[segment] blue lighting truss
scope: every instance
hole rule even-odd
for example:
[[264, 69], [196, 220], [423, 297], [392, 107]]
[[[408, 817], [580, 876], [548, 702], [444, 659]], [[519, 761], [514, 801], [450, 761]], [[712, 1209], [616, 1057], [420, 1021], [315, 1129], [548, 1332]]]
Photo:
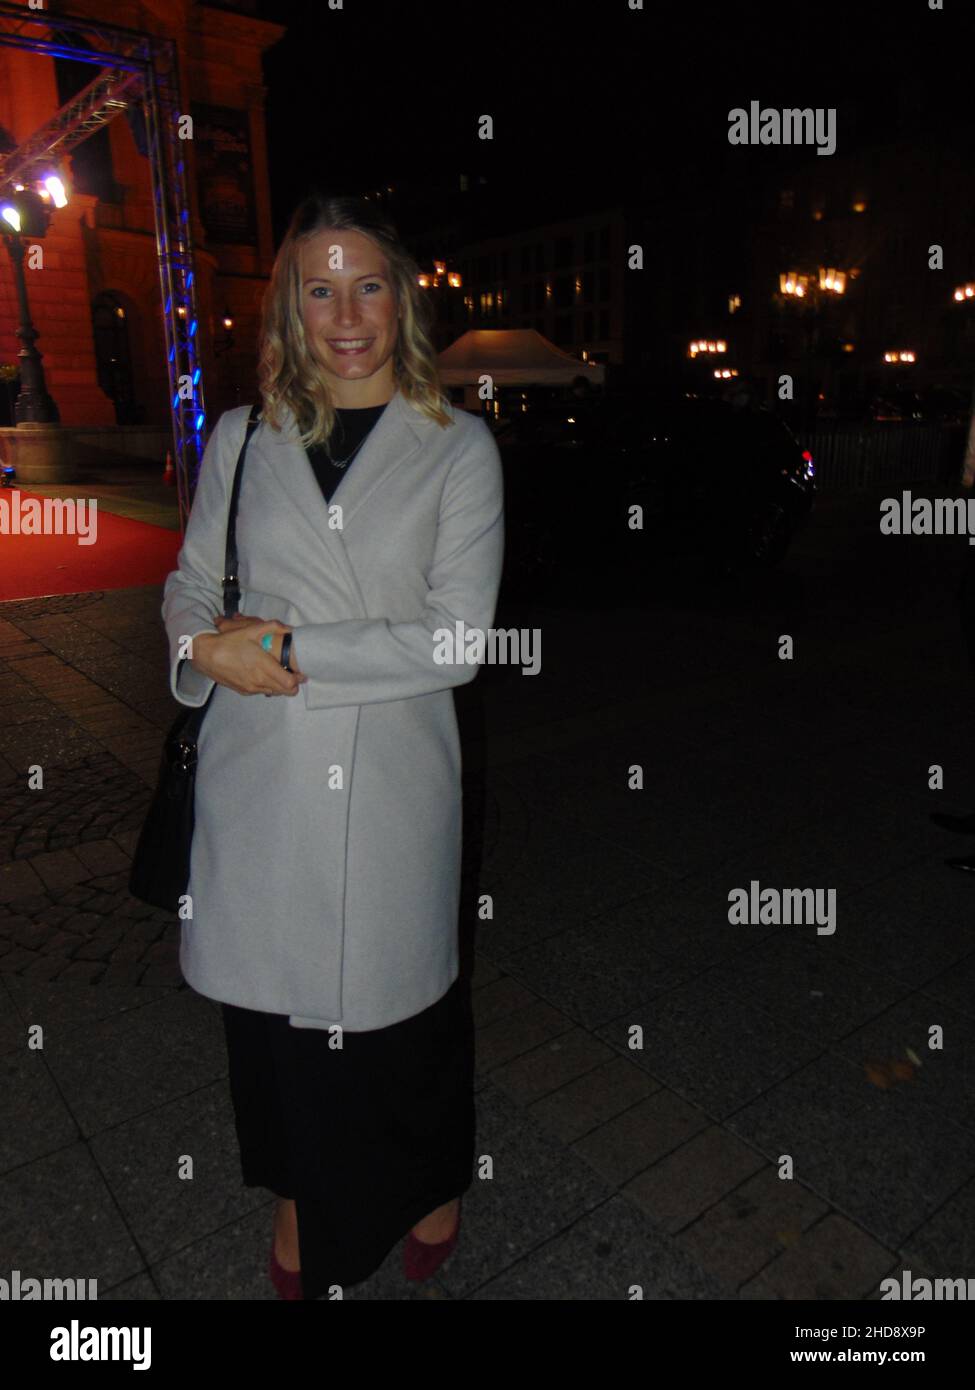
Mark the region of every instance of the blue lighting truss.
[[60, 159], [106, 123], [125, 113], [136, 131], [140, 115], [146, 136], [137, 142], [149, 161], [166, 346], [180, 529], [185, 530], [204, 450], [206, 415], [197, 333], [199, 321], [184, 143], [179, 137], [176, 125], [189, 106], [182, 101], [175, 43], [166, 38], [84, 18], [31, 10], [0, 0], [0, 45], [95, 65], [99, 70], [94, 79], [16, 149], [0, 157], [0, 191], [10, 191], [14, 182], [27, 182], [32, 170], [47, 161]]

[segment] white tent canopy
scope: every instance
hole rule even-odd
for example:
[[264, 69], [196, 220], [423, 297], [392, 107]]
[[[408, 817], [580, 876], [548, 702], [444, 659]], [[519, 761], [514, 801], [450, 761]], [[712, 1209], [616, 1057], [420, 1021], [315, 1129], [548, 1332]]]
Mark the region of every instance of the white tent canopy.
[[481, 375], [489, 375], [497, 386], [568, 385], [581, 375], [595, 385], [603, 383], [605, 372], [601, 365], [584, 362], [560, 350], [534, 329], [512, 329], [508, 330], [469, 330], [438, 355], [440, 381], [447, 386], [475, 385]]

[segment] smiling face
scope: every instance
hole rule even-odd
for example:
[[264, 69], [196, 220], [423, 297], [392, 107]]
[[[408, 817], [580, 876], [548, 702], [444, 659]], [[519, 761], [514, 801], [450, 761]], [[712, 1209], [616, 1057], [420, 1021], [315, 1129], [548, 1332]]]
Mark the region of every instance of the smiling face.
[[[327, 377], [334, 403], [340, 407], [365, 407], [387, 403], [395, 392], [394, 354], [399, 330], [398, 306], [386, 259], [376, 244], [360, 232], [325, 229], [303, 243], [300, 260], [302, 316], [308, 345]], [[341, 269], [329, 264], [338, 258], [335, 247], [341, 248]]]

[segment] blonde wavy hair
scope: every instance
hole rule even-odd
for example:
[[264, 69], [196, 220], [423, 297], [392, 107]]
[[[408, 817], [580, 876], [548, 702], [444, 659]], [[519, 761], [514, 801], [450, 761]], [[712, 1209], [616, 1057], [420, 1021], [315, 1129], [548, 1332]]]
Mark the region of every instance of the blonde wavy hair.
[[386, 259], [399, 315], [399, 330], [394, 355], [394, 372], [398, 388], [414, 407], [446, 428], [453, 423], [449, 410], [450, 403], [440, 384], [431, 337], [432, 311], [418, 281], [419, 267], [399, 239], [395, 226], [363, 200], [351, 197], [327, 197], [317, 192], [305, 198], [295, 211], [277, 256], [263, 298], [258, 380], [263, 403], [263, 417], [274, 429], [282, 428], [282, 406], [289, 406], [298, 424], [303, 447], [328, 442], [337, 418], [327, 381], [306, 340], [301, 309], [300, 257], [303, 244], [322, 230], [357, 231], [374, 242]]

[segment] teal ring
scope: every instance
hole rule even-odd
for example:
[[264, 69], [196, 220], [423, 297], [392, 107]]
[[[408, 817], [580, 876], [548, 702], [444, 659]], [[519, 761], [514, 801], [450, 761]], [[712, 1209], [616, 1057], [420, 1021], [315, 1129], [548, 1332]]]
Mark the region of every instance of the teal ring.
[[264, 635], [261, 640], [261, 645], [264, 650], [270, 652], [273, 640], [273, 634], [269, 633]]

